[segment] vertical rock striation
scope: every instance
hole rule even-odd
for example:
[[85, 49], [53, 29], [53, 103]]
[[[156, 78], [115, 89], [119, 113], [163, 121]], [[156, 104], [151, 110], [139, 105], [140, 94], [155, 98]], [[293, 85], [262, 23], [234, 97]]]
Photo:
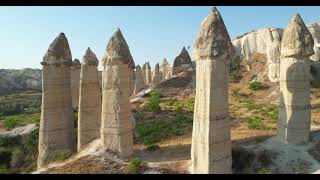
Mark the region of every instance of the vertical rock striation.
[[191, 173], [199, 174], [216, 173], [231, 173], [231, 166], [232, 162], [231, 157], [231, 149], [230, 126], [228, 100], [228, 66], [233, 54], [233, 47], [228, 33], [221, 16], [217, 9], [213, 8], [210, 13], [201, 24], [200, 31], [197, 36], [194, 48], [193, 54], [196, 61], [196, 89], [195, 102], [191, 155], [192, 163], [190, 169]]
[[80, 96], [79, 100], [78, 123], [78, 151], [81, 151], [87, 144], [96, 139], [100, 138], [101, 114], [101, 97], [99, 77], [98, 70], [98, 66], [99, 62], [95, 54], [88, 48], [85, 53], [82, 60], [80, 82]]
[[42, 97], [41, 116], [39, 134], [39, 146], [38, 144], [39, 153], [37, 163], [39, 168], [46, 164], [55, 154], [62, 150], [75, 151], [75, 142], [72, 111], [71, 80], [70, 66], [72, 65], [72, 58], [71, 53], [67, 39], [63, 33], [60, 33], [58, 37], [51, 43], [41, 63], [43, 65], [42, 78]]
[[280, 73], [280, 77], [279, 81], [280, 85], [280, 99], [278, 123], [277, 135], [279, 139], [291, 144], [301, 144], [309, 142], [309, 138], [311, 119], [310, 88], [310, 61], [309, 57], [314, 54], [314, 41], [308, 29], [298, 13], [290, 22], [287, 28], [284, 30], [281, 47]]
[[133, 143], [133, 132], [131, 118], [130, 96], [129, 91], [130, 91], [129, 82], [129, 71], [128, 64], [132, 61], [132, 57], [130, 53], [129, 48], [119, 28], [109, 40], [103, 60], [104, 71], [103, 88], [102, 111], [101, 137], [103, 145], [108, 151], [116, 154], [121, 157], [126, 157], [131, 156]]
[[136, 94], [140, 92], [145, 86], [143, 79], [141, 67], [138, 65], [136, 66], [135, 77], [135, 85], [134, 94]]

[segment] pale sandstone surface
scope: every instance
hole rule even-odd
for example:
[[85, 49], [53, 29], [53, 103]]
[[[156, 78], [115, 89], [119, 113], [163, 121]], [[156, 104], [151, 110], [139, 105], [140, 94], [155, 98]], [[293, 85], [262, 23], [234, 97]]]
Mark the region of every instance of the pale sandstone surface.
[[79, 88], [80, 78], [81, 64], [79, 60], [77, 59], [76, 59], [72, 62], [71, 71], [71, 83], [72, 101], [72, 106], [74, 109], [78, 109], [79, 101]]
[[141, 91], [145, 86], [143, 79], [141, 67], [138, 65], [136, 66], [135, 77], [135, 87], [134, 92], [133, 94], [135, 95]]
[[129, 85], [130, 90], [129, 93], [131, 96], [134, 91], [135, 85], [135, 62], [133, 60], [129, 63], [128, 68], [129, 66], [129, 80], [130, 86]]
[[284, 142], [292, 144], [301, 144], [309, 142], [309, 138], [311, 119], [310, 88], [310, 62], [309, 58], [314, 52], [313, 48], [314, 42], [311, 34], [301, 18], [299, 14], [294, 16], [285, 30], [283, 35], [281, 47], [280, 74], [279, 85], [280, 83], [280, 97], [279, 112], [277, 133], [277, 137]]
[[159, 67], [159, 63], [158, 62], [155, 66], [155, 68], [153, 74], [152, 81], [152, 85], [156, 85], [160, 83], [161, 80], [160, 75]]
[[166, 79], [167, 79], [171, 76], [172, 70], [172, 69], [169, 63], [166, 58], [164, 58], [161, 65], [160, 64], [160, 69], [159, 69], [161, 73], [161, 80]]
[[145, 83], [146, 85], [150, 85], [152, 81], [152, 76], [151, 67], [148, 61], [145, 65]]
[[187, 50], [183, 47], [180, 53], [174, 60], [173, 66], [172, 69], [172, 75], [174, 75], [184, 71], [188, 71], [191, 67], [192, 69], [192, 63], [191, 58]]
[[213, 8], [210, 13], [201, 24], [200, 31], [197, 36], [193, 52], [194, 58], [197, 64], [196, 83], [196, 89], [194, 117], [192, 137], [191, 160], [191, 165], [190, 169], [191, 173], [231, 173], [231, 150], [230, 127], [228, 100], [228, 64], [233, 52], [233, 47], [230, 38], [220, 14], [216, 8]]
[[132, 155], [133, 139], [133, 132], [131, 118], [130, 96], [129, 72], [128, 64], [131, 62], [132, 58], [127, 44], [119, 28], [109, 40], [103, 60], [104, 71], [103, 84], [102, 113], [101, 136], [102, 143], [104, 148], [113, 153], [115, 153], [121, 157], [127, 157]]
[[41, 116], [39, 134], [39, 142], [38, 168], [45, 164], [46, 164], [51, 155], [60, 150], [64, 150], [75, 151], [75, 141], [72, 115], [73, 111], [72, 109], [70, 67], [72, 63], [72, 58], [71, 53], [67, 39], [63, 33], [60, 33], [59, 35], [51, 44], [41, 63], [43, 65], [42, 78], [42, 99]]
[[78, 152], [82, 150], [87, 144], [96, 139], [100, 138], [101, 114], [101, 97], [99, 77], [98, 70], [98, 66], [99, 62], [95, 54], [88, 48], [85, 53], [82, 60], [80, 82], [80, 92], [78, 118], [78, 142], [77, 146]]

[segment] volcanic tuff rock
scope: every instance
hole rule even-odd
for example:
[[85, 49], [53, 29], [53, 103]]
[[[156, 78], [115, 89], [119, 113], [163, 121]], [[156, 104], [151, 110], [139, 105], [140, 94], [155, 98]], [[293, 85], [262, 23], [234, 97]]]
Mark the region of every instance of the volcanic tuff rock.
[[190, 67], [191, 69], [192, 67], [192, 63], [191, 58], [189, 54], [185, 48], [186, 47], [183, 47], [180, 53], [174, 60], [172, 71], [172, 73], [173, 75], [179, 73], [183, 71], [188, 71]]
[[191, 163], [190, 172], [196, 174], [231, 173], [231, 141], [228, 96], [228, 66], [230, 59], [233, 55], [234, 51], [230, 38], [219, 11], [214, 7], [202, 23], [194, 45], [193, 55], [197, 65], [196, 80], [196, 91], [194, 109], [194, 117], [192, 134]]

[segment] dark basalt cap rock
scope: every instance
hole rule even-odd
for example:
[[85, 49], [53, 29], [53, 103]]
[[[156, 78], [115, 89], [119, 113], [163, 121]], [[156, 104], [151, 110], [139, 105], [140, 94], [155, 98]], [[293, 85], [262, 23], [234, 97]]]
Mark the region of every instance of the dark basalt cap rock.
[[64, 33], [60, 33], [54, 40], [50, 45], [45, 55], [44, 55], [42, 64], [62, 64], [60, 63], [71, 65], [72, 63], [72, 58], [71, 51], [69, 46], [68, 41]]
[[111, 64], [116, 63], [120, 63], [127, 64], [132, 63], [133, 59], [130, 52], [129, 48], [119, 28], [118, 28], [116, 32], [114, 33], [110, 39], [106, 48], [105, 56], [104, 56], [103, 60], [104, 64], [109, 62], [106, 61], [112, 61], [110, 62]]
[[310, 32], [303, 21], [300, 15], [298, 14], [292, 18], [287, 27], [284, 31], [281, 44], [281, 57], [306, 57], [310, 56], [315, 53], [313, 49], [314, 45], [314, 41]]
[[83, 60], [83, 64], [88, 65], [98, 65], [99, 62], [96, 56], [91, 50], [89, 47], [88, 47], [86, 51], [84, 56], [83, 57], [82, 62]]
[[186, 47], [183, 47], [180, 53], [174, 60], [173, 66], [175, 67], [179, 66], [183, 64], [189, 64], [191, 65], [192, 63], [191, 58], [189, 54], [185, 48]]
[[204, 20], [201, 25], [200, 30], [197, 36], [194, 47], [193, 54], [195, 60], [211, 59], [223, 56], [224, 57], [225, 55], [227, 60], [233, 54], [234, 48], [231, 42], [231, 40], [226, 28], [223, 20], [219, 12], [216, 7], [213, 7], [208, 16]]

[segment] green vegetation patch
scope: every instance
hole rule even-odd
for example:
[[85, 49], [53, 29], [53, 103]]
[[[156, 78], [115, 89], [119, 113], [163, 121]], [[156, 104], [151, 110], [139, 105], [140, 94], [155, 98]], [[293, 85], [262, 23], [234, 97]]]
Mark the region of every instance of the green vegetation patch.
[[36, 170], [36, 165], [38, 149], [38, 130], [34, 130], [33, 132], [28, 135], [24, 136], [6, 137], [0, 137], [0, 173], [28, 173], [32, 171]]
[[251, 83], [250, 81], [249, 88], [250, 89], [255, 91], [263, 89], [264, 87], [261, 82], [257, 81], [252, 81]]
[[247, 119], [246, 117], [246, 122], [249, 129], [257, 129], [262, 130], [266, 129], [266, 125], [263, 123], [261, 118], [259, 117], [252, 117], [254, 118], [249, 117]]
[[6, 96], [0, 96], [0, 116], [4, 116], [21, 114], [40, 113], [41, 109], [41, 95], [10, 95]]
[[137, 174], [141, 172], [142, 171], [143, 163], [141, 159], [136, 157], [134, 158], [132, 158], [129, 162], [128, 166], [126, 167], [125, 172], [127, 174]]
[[166, 107], [174, 109], [179, 107], [183, 109], [185, 111], [192, 113], [194, 112], [194, 108], [195, 98], [187, 98], [189, 99], [179, 100], [172, 100], [174, 99], [166, 100], [165, 99], [164, 104]]
[[34, 114], [28, 114], [12, 115], [8, 116], [0, 117], [0, 121], [1, 119], [3, 121], [3, 125], [6, 129], [10, 130], [16, 127], [23, 126], [33, 123], [39, 124], [40, 120], [40, 113], [36, 113]]
[[151, 122], [139, 123], [137, 124], [136, 128], [136, 132], [135, 141], [138, 142], [142, 143], [145, 145], [150, 146], [160, 142], [165, 139], [173, 137], [180, 136], [189, 132], [192, 130], [192, 124], [193, 120], [192, 115], [189, 114], [184, 111], [183, 111], [181, 107], [177, 107], [175, 111], [173, 119], [169, 121], [165, 121], [160, 119], [157, 119]]
[[151, 92], [151, 97], [150, 95], [149, 101], [147, 105], [149, 111], [155, 113], [157, 113], [161, 111], [160, 104], [159, 106], [160, 102], [160, 95], [161, 95], [159, 91], [155, 91]]

